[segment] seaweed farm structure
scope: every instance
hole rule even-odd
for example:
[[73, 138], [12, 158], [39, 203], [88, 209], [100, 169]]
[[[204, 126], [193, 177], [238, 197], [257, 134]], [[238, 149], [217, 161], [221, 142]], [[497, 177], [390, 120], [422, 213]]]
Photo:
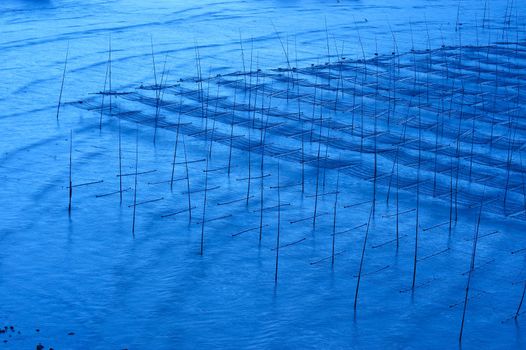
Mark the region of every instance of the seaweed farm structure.
[[[0, 100], [10, 104], [13, 114], [0, 118], [1, 125], [20, 134], [7, 137], [0, 167], [10, 205], [2, 206], [9, 228], [2, 237], [7, 249], [0, 266], [7, 275], [0, 286], [22, 292], [6, 294], [1, 311], [22, 331], [5, 345], [56, 341], [66, 349], [73, 340], [82, 348], [389, 348], [472, 348], [523, 348], [526, 283], [526, 118], [526, 32], [520, 2], [506, 1], [504, 19], [498, 11], [505, 5], [485, 2], [480, 18], [462, 21], [460, 2], [454, 10], [435, 4], [438, 11], [457, 11], [456, 21], [445, 22], [440, 13], [417, 22], [400, 19], [376, 23], [374, 5], [342, 1], [332, 5], [281, 4], [282, 15], [258, 3], [255, 10], [276, 15], [263, 30], [222, 2], [211, 4], [210, 14], [201, 8], [166, 14], [162, 21], [87, 34], [80, 44], [72, 32], [64, 36], [48, 67], [54, 73], [23, 86], [25, 75], [15, 76], [16, 92]], [[318, 17], [303, 8], [329, 6], [324, 25], [299, 23], [293, 37], [283, 30], [283, 15]], [[190, 31], [197, 39], [174, 38], [170, 25], [193, 23], [192, 11], [206, 20]], [[213, 43], [216, 33], [204, 38], [211, 19], [241, 26], [233, 34], [225, 25], [224, 42]], [[38, 102], [16, 107], [19, 96], [33, 96]], [[34, 327], [38, 334], [24, 338], [27, 327]], [[392, 13], [406, 14], [403, 4]], [[3, 43], [7, 52], [17, 43]]]

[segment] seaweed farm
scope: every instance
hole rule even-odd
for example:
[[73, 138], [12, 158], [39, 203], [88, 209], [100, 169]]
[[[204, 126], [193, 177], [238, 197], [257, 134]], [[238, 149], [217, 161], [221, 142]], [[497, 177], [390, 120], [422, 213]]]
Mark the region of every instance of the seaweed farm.
[[[525, 6], [515, 1], [413, 1], [396, 6], [381, 2], [230, 2], [191, 6], [167, 1], [153, 6], [136, 0], [100, 1], [96, 6], [60, 1], [8, 2], [1, 27], [9, 29], [0, 44], [9, 63], [0, 63], [3, 142], [0, 175], [2, 180], [0, 278], [2, 329], [0, 347], [49, 349], [302, 348], [525, 348], [526, 235], [526, 183], [523, 156], [526, 139], [526, 73]], [[25, 21], [39, 23], [41, 32], [31, 29]], [[96, 16], [97, 6], [109, 13]]]

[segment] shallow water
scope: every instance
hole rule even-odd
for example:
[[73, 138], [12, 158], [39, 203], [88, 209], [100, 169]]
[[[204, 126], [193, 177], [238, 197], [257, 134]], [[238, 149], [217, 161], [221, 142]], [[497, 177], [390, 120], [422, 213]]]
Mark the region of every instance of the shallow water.
[[[314, 162], [305, 167], [305, 193], [301, 193], [301, 164], [296, 157], [301, 139], [286, 136], [286, 131], [303, 130], [303, 125], [279, 115], [268, 119], [286, 126], [268, 130], [269, 145], [264, 160], [264, 228], [259, 242], [261, 179], [252, 179], [246, 206], [247, 176], [260, 176], [261, 150], [245, 151], [260, 140], [260, 130], [240, 124], [234, 129], [240, 140], [233, 149], [231, 176], [225, 172], [230, 149], [217, 135], [228, 134], [230, 125], [218, 117], [205, 120], [216, 123], [216, 135], [191, 133], [210, 128], [202, 117], [199, 83], [195, 84], [197, 46], [208, 107], [229, 110], [235, 93], [238, 106], [249, 101], [292, 113], [297, 107], [279, 95], [269, 98], [221, 85], [217, 94], [226, 98], [225, 106], [213, 106], [218, 81], [237, 81], [242, 86], [259, 83], [284, 92], [288, 87], [287, 62], [301, 69], [306, 97], [301, 106], [317, 129], [315, 116], [310, 115], [312, 87], [323, 80], [307, 70], [314, 64], [320, 73], [336, 72], [342, 55], [359, 68], [364, 55], [368, 60], [370, 76], [359, 81], [350, 68], [346, 87], [365, 94], [376, 73], [383, 72], [381, 87], [390, 92], [390, 64], [403, 66], [398, 77], [418, 75], [419, 89], [429, 80], [425, 72], [428, 47], [439, 69], [444, 69], [443, 53], [467, 91], [478, 91], [474, 68], [489, 66], [485, 78], [502, 82], [493, 116], [504, 119], [512, 106], [520, 127], [524, 101], [519, 78], [524, 64], [524, 26], [524, 5], [499, 1], [463, 1], [459, 10], [457, 1], [412, 1], [394, 5], [388, 1], [242, 1], [189, 3], [159, 0], [155, 5], [135, 0], [97, 1], [85, 5], [75, 1], [7, 1], [2, 3], [0, 48], [2, 53], [0, 91], [1, 162], [0, 167], [0, 265], [1, 319], [22, 333], [0, 334], [5, 349], [33, 348], [39, 342], [54, 349], [295, 348], [449, 348], [457, 345], [478, 209], [468, 207], [480, 198], [482, 185], [467, 175], [461, 180], [459, 218], [450, 237], [447, 225], [423, 231], [449, 220], [449, 197], [431, 198], [431, 186], [422, 186], [418, 275], [415, 293], [410, 293], [413, 269], [415, 220], [415, 187], [409, 187], [400, 192], [400, 230], [400, 246], [396, 250], [393, 196], [387, 206], [388, 180], [379, 180], [375, 216], [371, 221], [356, 312], [353, 304], [370, 203], [353, 206], [372, 199], [371, 178], [357, 169], [372, 169], [372, 142], [366, 141], [365, 153], [355, 150], [358, 132], [332, 131], [337, 138], [326, 151], [323, 137], [308, 141], [305, 152], [314, 158], [321, 148], [332, 159], [354, 164], [340, 176], [337, 232], [359, 227], [337, 236], [335, 264], [331, 266], [334, 194], [338, 173], [323, 161], [323, 186], [315, 180], [320, 173]], [[524, 315], [509, 321], [518, 306], [524, 279], [524, 253], [516, 252], [526, 246], [523, 235], [524, 217], [506, 218], [500, 207], [488, 201], [482, 220], [463, 338], [464, 348], [524, 348]], [[180, 120], [193, 124], [182, 129], [189, 163], [192, 219], [187, 215], [187, 181], [177, 180], [171, 192], [169, 185], [176, 133], [174, 127], [159, 127], [154, 145], [154, 107], [136, 96], [155, 98], [155, 92], [138, 88], [152, 86], [165, 70], [168, 84], [181, 84], [166, 91], [161, 122], [177, 123], [181, 91], [189, 89], [183, 100], [188, 109]], [[496, 176], [487, 193], [502, 195], [506, 174], [506, 123], [495, 128], [495, 149], [488, 153], [484, 143], [476, 144], [473, 177]], [[119, 204], [119, 189], [118, 146], [119, 124], [122, 132], [122, 173], [134, 174], [137, 129], [139, 154], [137, 195], [135, 239], [131, 230], [135, 185], [133, 176], [123, 176], [123, 203]], [[440, 154], [439, 164], [447, 168], [456, 145], [442, 132], [440, 150], [427, 148], [421, 176], [431, 178], [433, 154]], [[101, 95], [93, 94], [104, 90], [111, 32], [113, 90], [133, 93], [112, 98], [114, 112], [108, 112], [108, 95], [99, 131]], [[520, 149], [511, 159], [513, 189], [505, 215], [515, 214], [522, 206]], [[419, 110], [425, 123], [435, 114], [414, 104], [409, 83], [400, 90], [400, 120]], [[416, 146], [406, 145], [400, 179], [414, 182]], [[68, 217], [69, 133], [73, 130], [73, 184], [97, 183], [74, 188], [72, 213]], [[274, 283], [279, 184], [281, 201], [280, 248], [278, 283]], [[185, 177], [182, 138], [178, 140], [175, 179]], [[205, 181], [208, 187], [205, 221], [204, 255], [199, 255]], [[391, 109], [382, 99], [365, 96], [361, 104], [369, 109]], [[349, 113], [327, 109], [325, 117], [332, 122], [349, 123]], [[59, 119], [56, 110], [67, 46], [69, 54]], [[403, 125], [379, 123], [384, 135], [400, 137]], [[379, 157], [381, 173], [391, 174], [393, 155], [388, 152]], [[323, 194], [316, 205], [319, 215], [315, 229], [311, 226], [317, 188]], [[487, 122], [481, 121], [478, 138], [491, 140]], [[320, 85], [317, 100], [339, 94]], [[444, 125], [454, 128], [460, 112], [456, 107]], [[436, 130], [424, 131], [423, 141], [434, 146]], [[439, 106], [441, 90], [431, 90], [431, 106]], [[378, 147], [392, 148], [393, 139], [378, 137]], [[372, 133], [372, 118], [366, 118], [358, 127]], [[438, 181], [441, 190], [450, 188], [446, 172]], [[211, 139], [215, 141], [208, 163], [209, 177], [204, 172]], [[437, 87], [441, 81], [438, 69], [429, 78]], [[523, 145], [523, 128], [518, 131], [514, 143]], [[458, 92], [447, 95], [453, 105], [459, 103]], [[255, 118], [250, 111], [236, 113], [239, 118]], [[412, 127], [408, 133], [414, 139], [419, 128]], [[471, 149], [467, 137], [460, 151]], [[350, 103], [350, 93], [339, 104]], [[157, 75], [154, 79], [152, 49]]]

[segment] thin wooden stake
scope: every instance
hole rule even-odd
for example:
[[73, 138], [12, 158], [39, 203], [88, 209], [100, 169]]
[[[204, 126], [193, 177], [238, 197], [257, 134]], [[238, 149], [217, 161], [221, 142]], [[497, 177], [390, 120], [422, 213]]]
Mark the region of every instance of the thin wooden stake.
[[56, 118], [58, 122], [60, 108], [61, 106], [61, 102], [63, 91], [64, 84], [66, 71], [68, 59], [69, 51], [69, 41], [68, 41], [64, 66], [62, 78], [61, 86], [58, 103], [57, 108]]
[[180, 99], [179, 109], [177, 127], [175, 144], [174, 146], [174, 150], [172, 163], [172, 167], [170, 183], [170, 190], [173, 191], [173, 185], [174, 179], [175, 167], [177, 152], [178, 143], [180, 128], [181, 113], [182, 105], [182, 96], [181, 94]]
[[[201, 232], [200, 251], [200, 255], [203, 255], [204, 249], [204, 242], [205, 224], [206, 206], [207, 202], [208, 182], [209, 158], [210, 157], [206, 157], [205, 175], [204, 192], [203, 206]], [[213, 140], [210, 140], [210, 143], [209, 150], [208, 154], [210, 154], [212, 150]]]
[[280, 231], [281, 213], [281, 209], [280, 190], [281, 186], [280, 185], [280, 163], [278, 158], [278, 169], [277, 174], [278, 184], [277, 188], [278, 192], [278, 211], [277, 232], [276, 249], [275, 270], [275, 285], [277, 285], [278, 277], [279, 254], [280, 240]]
[[122, 185], [122, 158], [121, 139], [121, 120], [122, 119], [118, 118], [118, 147], [119, 167], [119, 185], [120, 203], [122, 206], [122, 192], [123, 194]]
[[336, 229], [337, 213], [337, 209], [338, 199], [339, 189], [340, 171], [338, 171], [336, 188], [334, 205], [333, 214], [333, 224], [332, 245], [331, 265], [334, 266], [335, 254], [335, 245]]
[[363, 244], [361, 255], [360, 263], [357, 282], [355, 293], [354, 304], [353, 308], [356, 313], [359, 290], [361, 279], [364, 260], [365, 253], [367, 242], [369, 232], [370, 228], [371, 219], [373, 211], [373, 207], [371, 206], [367, 225]]
[[517, 319], [520, 313], [521, 309], [524, 299], [526, 291], [526, 280], [524, 283], [524, 286], [521, 298], [516, 312], [514, 316], [515, 319]]
[[136, 152], [135, 167], [134, 188], [134, 197], [133, 208], [132, 229], [132, 235], [134, 239], [135, 237], [135, 231], [136, 215], [137, 193], [137, 188], [138, 166], [138, 148], [139, 132], [138, 125], [137, 123], [136, 130]]
[[[466, 287], [463, 310], [462, 319], [459, 336], [459, 344], [463, 343], [462, 342], [463, 331], [465, 322], [465, 317], [467, 308], [468, 300], [470, 285], [472, 277], [472, 273], [475, 268], [475, 262], [476, 252], [479, 235], [479, 230], [481, 218], [482, 209], [484, 204], [484, 199], [485, 195], [483, 195], [479, 210], [479, 212], [475, 234], [472, 253], [471, 258], [470, 268], [468, 276], [468, 281]], [[484, 191], [485, 194], [485, 188]]]
[[72, 130], [70, 130], [70, 145], [69, 164], [69, 199], [68, 212], [69, 216], [71, 214], [72, 200], [72, 136]]
[[[236, 107], [237, 87], [237, 85], [234, 90], [234, 94], [233, 105], [231, 116], [230, 133], [229, 147], [228, 168], [228, 176], [230, 176], [231, 170], [232, 150], [233, 138], [234, 124], [234, 120]], [[246, 83], [246, 76], [245, 78], [245, 85]]]
[[191, 222], [192, 218], [192, 210], [190, 192], [191, 194], [190, 187], [189, 172], [188, 167], [187, 154], [185, 141], [185, 137], [183, 134], [183, 141], [184, 161], [186, 174], [187, 194], [188, 206], [189, 218], [189, 222]]

